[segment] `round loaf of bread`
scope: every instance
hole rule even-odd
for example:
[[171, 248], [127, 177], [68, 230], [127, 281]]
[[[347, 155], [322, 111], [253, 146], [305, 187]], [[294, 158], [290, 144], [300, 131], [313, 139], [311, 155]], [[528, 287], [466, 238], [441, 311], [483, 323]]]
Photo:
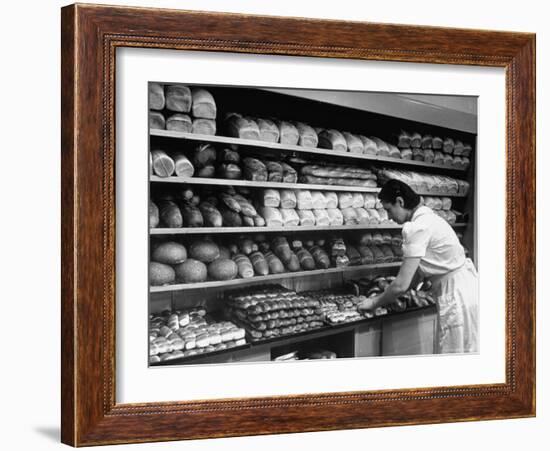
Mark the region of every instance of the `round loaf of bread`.
[[157, 286], [169, 284], [175, 282], [175, 273], [172, 267], [162, 263], [156, 262], [150, 262], [149, 267], [149, 272], [150, 284], [153, 286]]
[[237, 276], [238, 270], [238, 266], [233, 260], [229, 259], [225, 259], [219, 258], [213, 262], [208, 265], [208, 274], [212, 279], [217, 280], [229, 280], [233, 279]]
[[175, 267], [175, 275], [179, 281], [186, 283], [196, 283], [205, 281], [207, 277], [207, 269], [205, 264], [198, 260], [194, 259], [187, 259], [186, 261], [180, 264]]
[[209, 263], [215, 260], [220, 257], [220, 251], [218, 246], [213, 242], [209, 240], [201, 239], [192, 243], [189, 250], [189, 256], [194, 259], [195, 259], [204, 263]]
[[151, 259], [156, 262], [162, 263], [170, 265], [174, 265], [179, 264], [183, 262], [187, 259], [187, 252], [185, 248], [182, 244], [172, 241], [159, 244], [153, 251], [151, 255]]

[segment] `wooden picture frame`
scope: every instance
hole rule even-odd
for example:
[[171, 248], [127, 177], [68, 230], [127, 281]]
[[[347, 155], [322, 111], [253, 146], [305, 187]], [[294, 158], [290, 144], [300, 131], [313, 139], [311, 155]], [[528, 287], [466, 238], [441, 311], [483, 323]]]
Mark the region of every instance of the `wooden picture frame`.
[[[75, 446], [174, 440], [479, 420], [535, 416], [535, 39], [533, 34], [230, 14], [84, 5], [74, 5], [62, 8], [62, 431], [62, 442]], [[132, 47], [339, 58], [499, 67], [506, 69], [506, 382], [501, 384], [437, 387], [307, 395], [133, 404], [117, 404], [115, 397], [115, 141], [115, 50], [120, 47]]]

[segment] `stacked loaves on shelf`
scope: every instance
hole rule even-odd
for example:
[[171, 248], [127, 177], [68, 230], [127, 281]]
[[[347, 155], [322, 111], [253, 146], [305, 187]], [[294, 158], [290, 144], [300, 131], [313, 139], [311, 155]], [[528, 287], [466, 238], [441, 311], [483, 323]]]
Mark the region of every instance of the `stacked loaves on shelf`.
[[200, 87], [189, 87], [185, 85], [166, 85], [150, 82], [149, 87], [149, 128], [207, 135], [216, 135], [216, 125], [217, 107], [214, 98], [210, 92]]
[[412, 189], [421, 194], [438, 195], [467, 195], [470, 187], [468, 182], [448, 176], [421, 173], [410, 171], [385, 168], [377, 170], [377, 175], [381, 186], [387, 181], [391, 179], [397, 179], [409, 185]]
[[195, 308], [188, 310], [165, 311], [158, 315], [151, 315], [149, 319], [149, 363], [155, 363], [187, 357], [194, 355], [227, 349], [245, 344], [246, 342], [244, 329], [238, 327], [230, 321], [215, 321], [207, 319], [206, 312], [203, 308]]

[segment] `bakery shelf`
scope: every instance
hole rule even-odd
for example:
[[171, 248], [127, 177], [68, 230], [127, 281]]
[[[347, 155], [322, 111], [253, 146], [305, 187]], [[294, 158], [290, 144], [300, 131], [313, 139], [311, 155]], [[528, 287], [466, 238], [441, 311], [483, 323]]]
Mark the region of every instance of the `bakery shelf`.
[[195, 177], [179, 177], [175, 176], [165, 177], [150, 175], [150, 182], [170, 183], [191, 184], [201, 185], [240, 186], [254, 188], [294, 189], [311, 190], [339, 191], [354, 192], [378, 193], [381, 188], [334, 185], [316, 184], [285, 183], [281, 182], [256, 181], [229, 179], [203, 178]]
[[[380, 225], [365, 225], [331, 226], [302, 226], [280, 227], [198, 227], [176, 228], [154, 228], [150, 229], [150, 235], [178, 235], [201, 234], [215, 234], [238, 233], [272, 233], [322, 231], [342, 231], [365, 230], [400, 230], [403, 226], [396, 224], [382, 224]], [[467, 227], [468, 223], [456, 223], [452, 225], [455, 228]]]
[[314, 148], [261, 141], [244, 139], [215, 135], [203, 135], [169, 130], [151, 129], [150, 136], [202, 142], [216, 143], [251, 147], [272, 149], [282, 151], [289, 151], [303, 154], [329, 156], [333, 157], [336, 156], [356, 161], [380, 162], [385, 163], [399, 164], [404, 166], [416, 168], [420, 167], [431, 168], [461, 172], [468, 170], [449, 166], [420, 161], [371, 155], [357, 154], [348, 152], [336, 151], [330, 149]]
[[[380, 188], [335, 185], [315, 184], [284, 183], [280, 182], [270, 182], [228, 179], [207, 178], [193, 177], [179, 177], [175, 176], [165, 177], [161, 177], [154, 175], [150, 175], [150, 182], [166, 183], [204, 185], [217, 186], [241, 186], [251, 188], [297, 189], [308, 190], [342, 191], [349, 192], [357, 192], [378, 193]], [[416, 192], [420, 195], [450, 197], [467, 197], [463, 194], [440, 194], [420, 191], [422, 192]]]
[[328, 273], [342, 273], [360, 270], [365, 270], [391, 268], [396, 268], [400, 266], [402, 262], [393, 262], [391, 263], [386, 263], [323, 269], [319, 269], [307, 271], [289, 272], [278, 274], [272, 274], [264, 276], [259, 276], [243, 279], [235, 279], [223, 281], [210, 281], [195, 283], [174, 284], [161, 286], [153, 286], [149, 288], [151, 293], [180, 291], [187, 290], [208, 288], [223, 287], [242, 286], [260, 282], [271, 282], [276, 280], [296, 278], [312, 276], [324, 275]]

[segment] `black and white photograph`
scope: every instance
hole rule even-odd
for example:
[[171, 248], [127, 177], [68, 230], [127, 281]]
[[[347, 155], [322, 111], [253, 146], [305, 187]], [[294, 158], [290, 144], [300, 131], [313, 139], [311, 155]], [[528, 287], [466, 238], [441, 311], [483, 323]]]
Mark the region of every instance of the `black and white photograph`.
[[479, 353], [479, 300], [476, 260], [476, 178], [477, 98], [473, 96], [316, 90], [186, 84], [178, 82], [148, 82], [149, 113], [149, 366], [192, 364], [254, 362]]

